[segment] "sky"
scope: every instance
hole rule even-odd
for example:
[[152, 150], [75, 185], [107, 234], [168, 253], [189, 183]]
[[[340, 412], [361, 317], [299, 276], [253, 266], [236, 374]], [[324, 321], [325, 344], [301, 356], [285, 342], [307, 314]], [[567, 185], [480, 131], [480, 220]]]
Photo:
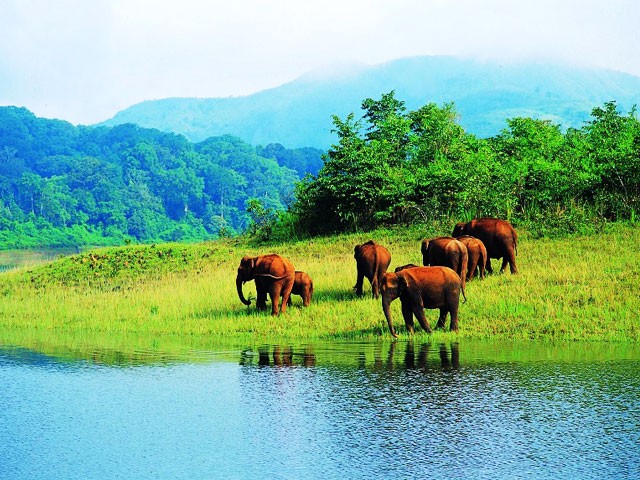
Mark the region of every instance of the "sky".
[[290, 82], [308, 71], [349, 63], [377, 64], [399, 58], [424, 55], [451, 55], [499, 61], [535, 60], [616, 70], [640, 76], [640, 0], [181, 0], [0, 0], [0, 105], [24, 106], [40, 117], [63, 119], [75, 124], [91, 124], [111, 118], [117, 112], [141, 101], [173, 97], [217, 97], [242, 96]]

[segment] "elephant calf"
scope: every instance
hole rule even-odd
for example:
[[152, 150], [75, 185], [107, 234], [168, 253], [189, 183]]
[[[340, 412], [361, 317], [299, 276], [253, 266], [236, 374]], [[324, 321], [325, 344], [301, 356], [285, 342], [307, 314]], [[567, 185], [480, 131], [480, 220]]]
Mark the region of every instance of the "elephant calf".
[[[302, 297], [303, 302], [303, 306], [309, 306], [312, 298], [313, 292], [313, 282], [310, 276], [305, 272], [299, 271], [295, 271], [295, 278], [292, 290], [291, 291], [291, 295], [298, 295]], [[288, 305], [292, 305], [291, 297], [289, 297]]]
[[456, 272], [447, 267], [435, 266], [437, 267], [421, 267], [409, 268], [393, 273], [387, 273], [383, 276], [381, 284], [382, 300], [382, 305], [391, 335], [397, 337], [393, 324], [390, 309], [390, 305], [393, 300], [400, 298], [405, 325], [410, 333], [414, 334], [414, 325], [413, 316], [415, 315], [423, 329], [430, 334], [431, 329], [423, 309], [440, 309], [440, 314], [436, 328], [444, 328], [447, 313], [451, 315], [450, 331], [458, 331], [458, 311], [460, 294], [464, 294], [461, 278]]

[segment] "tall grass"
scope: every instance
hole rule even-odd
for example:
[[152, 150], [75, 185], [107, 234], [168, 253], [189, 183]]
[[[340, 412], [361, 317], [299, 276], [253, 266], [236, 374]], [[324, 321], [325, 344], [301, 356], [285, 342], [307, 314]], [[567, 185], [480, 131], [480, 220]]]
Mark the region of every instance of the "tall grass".
[[[420, 263], [421, 231], [404, 229], [338, 236], [264, 246], [238, 240], [186, 245], [173, 244], [102, 249], [63, 258], [50, 263], [2, 274], [0, 285], [0, 344], [15, 344], [28, 337], [35, 342], [63, 334], [72, 336], [76, 343], [92, 341], [116, 343], [131, 340], [143, 346], [179, 337], [184, 344], [234, 341], [253, 344], [330, 339], [391, 341], [379, 300], [373, 300], [365, 279], [365, 296], [357, 299], [352, 290], [356, 277], [352, 246], [372, 238], [388, 247], [392, 254], [391, 268], [406, 263]], [[638, 293], [640, 274], [640, 229], [632, 226], [617, 226], [606, 233], [592, 236], [557, 239], [535, 239], [521, 230], [517, 258], [520, 275], [494, 275], [467, 283], [467, 302], [460, 305], [460, 331], [456, 334], [440, 331], [429, 336], [418, 328], [415, 337], [440, 341], [454, 341], [465, 338], [493, 340], [516, 339], [579, 340], [630, 342], [640, 341], [640, 301]], [[303, 309], [300, 297], [293, 297], [294, 305], [278, 318], [239, 303], [235, 288], [235, 273], [241, 257], [275, 252], [290, 258], [297, 269], [309, 272], [316, 286], [311, 306]], [[399, 300], [392, 304], [395, 326], [404, 339], [410, 338], [404, 329]], [[245, 295], [255, 297], [255, 286], [251, 282], [245, 285]], [[428, 319], [434, 327], [438, 311], [427, 310]], [[501, 266], [494, 259], [494, 271]]]

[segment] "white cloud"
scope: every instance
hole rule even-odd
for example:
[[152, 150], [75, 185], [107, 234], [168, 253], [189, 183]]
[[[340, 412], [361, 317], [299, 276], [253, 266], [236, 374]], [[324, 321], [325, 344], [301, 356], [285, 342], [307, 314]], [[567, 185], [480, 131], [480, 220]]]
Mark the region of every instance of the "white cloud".
[[141, 100], [174, 96], [216, 96], [243, 95], [289, 81], [307, 71], [333, 62], [350, 61], [377, 63], [404, 56], [446, 54], [512, 59], [535, 57], [615, 69], [640, 75], [639, 37], [640, 3], [634, 0], [586, 1], [564, 0], [515, 1], [511, 0], [354, 0], [236, 0], [232, 2], [206, 1], [86, 0], [4, 0], [0, 5], [0, 104], [25, 105], [39, 115], [59, 117], [75, 122], [90, 123], [108, 118], [121, 109]]

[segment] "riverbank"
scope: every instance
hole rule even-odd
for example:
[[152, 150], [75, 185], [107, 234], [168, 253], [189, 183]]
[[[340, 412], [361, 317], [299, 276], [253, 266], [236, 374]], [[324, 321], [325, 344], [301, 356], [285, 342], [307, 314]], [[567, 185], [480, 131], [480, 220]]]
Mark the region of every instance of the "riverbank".
[[[420, 263], [420, 232], [400, 229], [359, 235], [343, 235], [264, 247], [239, 239], [193, 244], [165, 244], [99, 249], [59, 259], [46, 264], [0, 274], [0, 343], [16, 344], [12, 337], [46, 338], [68, 334], [80, 341], [93, 339], [140, 338], [151, 344], [165, 338], [185, 338], [189, 344], [216, 339], [254, 344], [292, 341], [389, 339], [389, 333], [379, 300], [372, 299], [365, 279], [365, 298], [356, 298], [352, 290], [356, 278], [352, 246], [372, 238], [388, 247], [392, 255], [391, 269], [401, 264]], [[417, 327], [416, 340], [452, 341], [465, 338], [487, 339], [637, 342], [640, 338], [640, 298], [637, 293], [640, 279], [640, 227], [617, 225], [597, 236], [554, 239], [534, 239], [521, 231], [518, 251], [519, 275], [494, 275], [467, 283], [467, 302], [460, 305], [460, 331], [456, 334], [441, 331], [429, 336]], [[235, 273], [241, 257], [275, 252], [290, 258], [298, 270], [308, 271], [316, 284], [311, 307], [303, 308], [299, 296], [285, 314], [276, 318], [240, 303], [235, 290]], [[395, 326], [403, 339], [410, 338], [404, 329], [399, 300], [392, 304]], [[255, 285], [246, 283], [244, 293], [255, 299]], [[437, 310], [427, 310], [428, 320], [435, 326]]]

